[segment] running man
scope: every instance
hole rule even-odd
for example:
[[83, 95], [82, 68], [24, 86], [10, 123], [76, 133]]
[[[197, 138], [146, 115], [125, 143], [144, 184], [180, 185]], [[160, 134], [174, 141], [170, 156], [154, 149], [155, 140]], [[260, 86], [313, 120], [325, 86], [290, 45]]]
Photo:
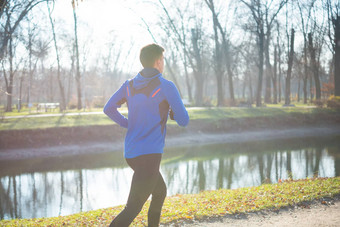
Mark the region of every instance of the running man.
[[[170, 117], [176, 121], [180, 126], [186, 126], [189, 121], [189, 117], [176, 87], [173, 82], [164, 79], [162, 75], [164, 67], [164, 63], [163, 48], [156, 44], [151, 44], [142, 48], [140, 52], [140, 62], [144, 68], [132, 79], [127, 81], [113, 94], [104, 107], [104, 113], [110, 118], [122, 127], [127, 128], [125, 140], [124, 155], [128, 164], [134, 171], [129, 195], [125, 209], [111, 222], [110, 227], [127, 227], [139, 213], [150, 195], [152, 195], [151, 202], [148, 213], [148, 227], [159, 226], [161, 211], [166, 195], [166, 186], [162, 176], [159, 170], [165, 141], [166, 129], [166, 124], [170, 110]], [[119, 113], [117, 109], [126, 101], [128, 109], [128, 119]]]

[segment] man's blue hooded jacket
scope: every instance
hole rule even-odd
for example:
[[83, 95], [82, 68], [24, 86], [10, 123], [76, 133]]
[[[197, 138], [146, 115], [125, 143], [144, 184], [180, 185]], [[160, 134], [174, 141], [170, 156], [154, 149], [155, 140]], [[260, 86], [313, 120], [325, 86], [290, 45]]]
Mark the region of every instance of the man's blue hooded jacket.
[[[127, 80], [111, 97], [104, 107], [104, 113], [110, 117], [114, 121], [121, 126], [128, 129], [125, 139], [125, 147], [124, 152], [125, 158], [133, 158], [142, 155], [156, 153], [163, 153], [166, 131], [166, 124], [168, 117], [170, 107], [174, 114], [174, 120], [181, 126], [186, 126], [189, 121], [189, 117], [181, 99], [178, 91], [175, 85], [170, 81], [163, 78], [161, 73], [156, 68], [145, 68], [131, 80]], [[124, 117], [117, 109], [126, 101], [128, 109], [128, 118]]]

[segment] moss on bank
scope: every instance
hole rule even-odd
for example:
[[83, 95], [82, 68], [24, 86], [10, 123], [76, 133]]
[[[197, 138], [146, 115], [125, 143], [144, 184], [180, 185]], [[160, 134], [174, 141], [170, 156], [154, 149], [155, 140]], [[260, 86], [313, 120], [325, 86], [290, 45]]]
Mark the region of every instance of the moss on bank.
[[[286, 181], [275, 184], [265, 184], [260, 186], [236, 189], [232, 190], [224, 189], [213, 191], [204, 191], [197, 194], [179, 195], [172, 196], [167, 198], [163, 206], [161, 224], [172, 223], [179, 223], [185, 221], [205, 219], [211, 217], [225, 216], [225, 215], [257, 211], [267, 209], [279, 209], [287, 206], [325, 197], [332, 197], [340, 194], [340, 176], [333, 178], [320, 178], [299, 180], [295, 181], [291, 180]], [[67, 216], [48, 218], [27, 219], [5, 220], [0, 221], [0, 226], [106, 226], [122, 210], [122, 206], [80, 213]], [[135, 226], [147, 226], [147, 210], [150, 203], [147, 203], [132, 225]]]

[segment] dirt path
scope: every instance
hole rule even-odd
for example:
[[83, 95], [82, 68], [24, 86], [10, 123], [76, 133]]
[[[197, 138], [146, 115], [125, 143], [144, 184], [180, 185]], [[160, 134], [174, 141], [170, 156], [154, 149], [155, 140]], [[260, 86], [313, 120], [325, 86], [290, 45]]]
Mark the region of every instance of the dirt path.
[[271, 211], [267, 211], [242, 215], [226, 217], [219, 219], [197, 223], [180, 225], [186, 227], [214, 227], [237, 226], [259, 226], [263, 227], [270, 226], [284, 226], [309, 227], [313, 226], [317, 227], [322, 226], [340, 226], [340, 197], [333, 199], [316, 201], [311, 204], [307, 204], [303, 206], [282, 209], [277, 212]]

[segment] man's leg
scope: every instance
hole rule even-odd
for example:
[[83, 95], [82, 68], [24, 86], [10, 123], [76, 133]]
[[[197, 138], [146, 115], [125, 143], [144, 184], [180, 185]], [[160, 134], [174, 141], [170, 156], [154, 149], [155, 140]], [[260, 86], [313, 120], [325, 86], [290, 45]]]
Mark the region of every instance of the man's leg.
[[159, 166], [161, 158], [161, 155], [157, 154], [147, 155], [140, 156], [136, 158], [130, 159], [126, 159], [131, 168], [134, 170], [129, 197], [126, 205], [123, 211], [114, 219], [110, 225], [110, 227], [128, 227], [141, 210], [144, 204], [150, 195], [153, 191], [155, 187], [158, 182], [159, 174]]
[[167, 190], [166, 185], [162, 176], [160, 172], [159, 175], [157, 183], [152, 193], [152, 198], [149, 209], [148, 214], [148, 227], [156, 227], [158, 226], [160, 221], [161, 211], [164, 201], [166, 197]]
[[143, 174], [137, 173], [135, 172], [132, 180], [130, 192], [127, 203], [123, 211], [114, 219], [110, 225], [110, 227], [128, 227], [141, 210], [144, 204], [148, 198], [151, 193], [151, 189], [148, 189], [148, 187], [151, 187], [150, 183], [148, 184], [143, 183], [145, 182]]

